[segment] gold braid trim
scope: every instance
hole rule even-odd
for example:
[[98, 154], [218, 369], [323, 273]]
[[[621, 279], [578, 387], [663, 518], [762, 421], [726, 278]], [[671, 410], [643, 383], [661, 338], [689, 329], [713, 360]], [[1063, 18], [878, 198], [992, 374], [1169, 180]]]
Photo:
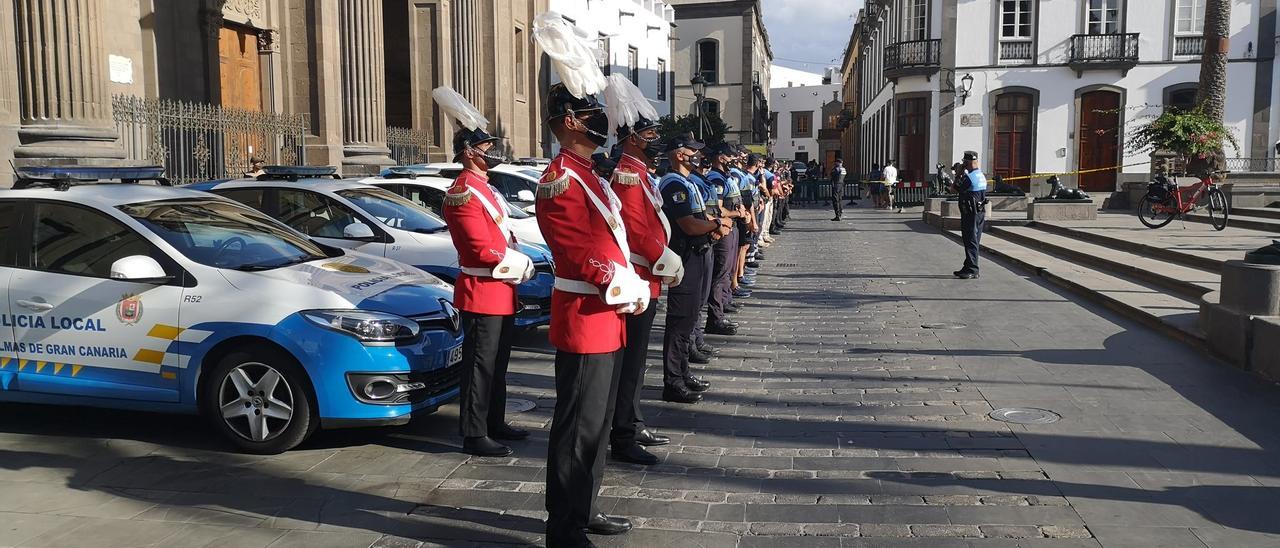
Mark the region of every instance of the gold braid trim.
[[558, 177], [550, 178], [556, 174], [550, 174], [538, 183], [536, 195], [537, 199], [549, 199], [554, 198], [564, 193], [569, 188], [570, 178], [567, 172], [563, 172]]
[[640, 184], [641, 178], [639, 174], [620, 170], [614, 171], [615, 182], [627, 186], [634, 186]]
[[444, 205], [454, 207], [459, 207], [469, 202], [472, 196], [469, 188], [458, 189], [455, 187], [448, 192], [445, 197]]

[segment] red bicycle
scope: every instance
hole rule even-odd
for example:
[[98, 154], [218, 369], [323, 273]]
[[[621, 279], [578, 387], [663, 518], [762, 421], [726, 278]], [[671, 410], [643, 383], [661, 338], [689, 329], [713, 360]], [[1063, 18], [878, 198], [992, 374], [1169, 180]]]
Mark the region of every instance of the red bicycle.
[[1193, 212], [1201, 207], [1201, 201], [1207, 210], [1212, 226], [1219, 232], [1227, 227], [1230, 206], [1225, 195], [1217, 186], [1216, 178], [1229, 172], [1223, 171], [1216, 171], [1194, 184], [1180, 188], [1163, 176], [1157, 176], [1148, 186], [1148, 192], [1139, 205], [1139, 220], [1146, 226], [1153, 229], [1162, 227], [1168, 224], [1176, 217]]

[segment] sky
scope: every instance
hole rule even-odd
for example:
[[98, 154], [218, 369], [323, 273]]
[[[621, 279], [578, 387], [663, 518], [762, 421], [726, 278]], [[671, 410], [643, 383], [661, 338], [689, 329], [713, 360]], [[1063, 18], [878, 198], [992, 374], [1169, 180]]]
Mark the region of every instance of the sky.
[[761, 0], [766, 27], [775, 59], [774, 64], [808, 72], [819, 73], [827, 66], [838, 66], [854, 24], [856, 14], [863, 4], [863, 0]]

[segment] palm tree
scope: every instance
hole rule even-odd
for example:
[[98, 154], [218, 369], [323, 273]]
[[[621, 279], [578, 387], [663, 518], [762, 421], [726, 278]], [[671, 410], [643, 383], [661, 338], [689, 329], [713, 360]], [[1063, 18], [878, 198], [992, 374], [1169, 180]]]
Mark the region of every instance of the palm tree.
[[1207, 115], [1217, 120], [1222, 121], [1227, 95], [1227, 63], [1230, 26], [1230, 15], [1232, 0], [1206, 0], [1203, 35], [1204, 44], [1196, 103], [1200, 106]]

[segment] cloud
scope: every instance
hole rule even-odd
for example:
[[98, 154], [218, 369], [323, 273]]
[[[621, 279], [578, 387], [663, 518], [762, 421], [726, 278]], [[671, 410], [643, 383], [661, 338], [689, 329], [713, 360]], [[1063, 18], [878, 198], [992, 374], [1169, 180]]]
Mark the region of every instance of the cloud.
[[839, 64], [854, 24], [854, 16], [863, 4], [863, 0], [761, 0], [765, 23], [777, 64], [811, 72], [819, 72], [825, 67]]

